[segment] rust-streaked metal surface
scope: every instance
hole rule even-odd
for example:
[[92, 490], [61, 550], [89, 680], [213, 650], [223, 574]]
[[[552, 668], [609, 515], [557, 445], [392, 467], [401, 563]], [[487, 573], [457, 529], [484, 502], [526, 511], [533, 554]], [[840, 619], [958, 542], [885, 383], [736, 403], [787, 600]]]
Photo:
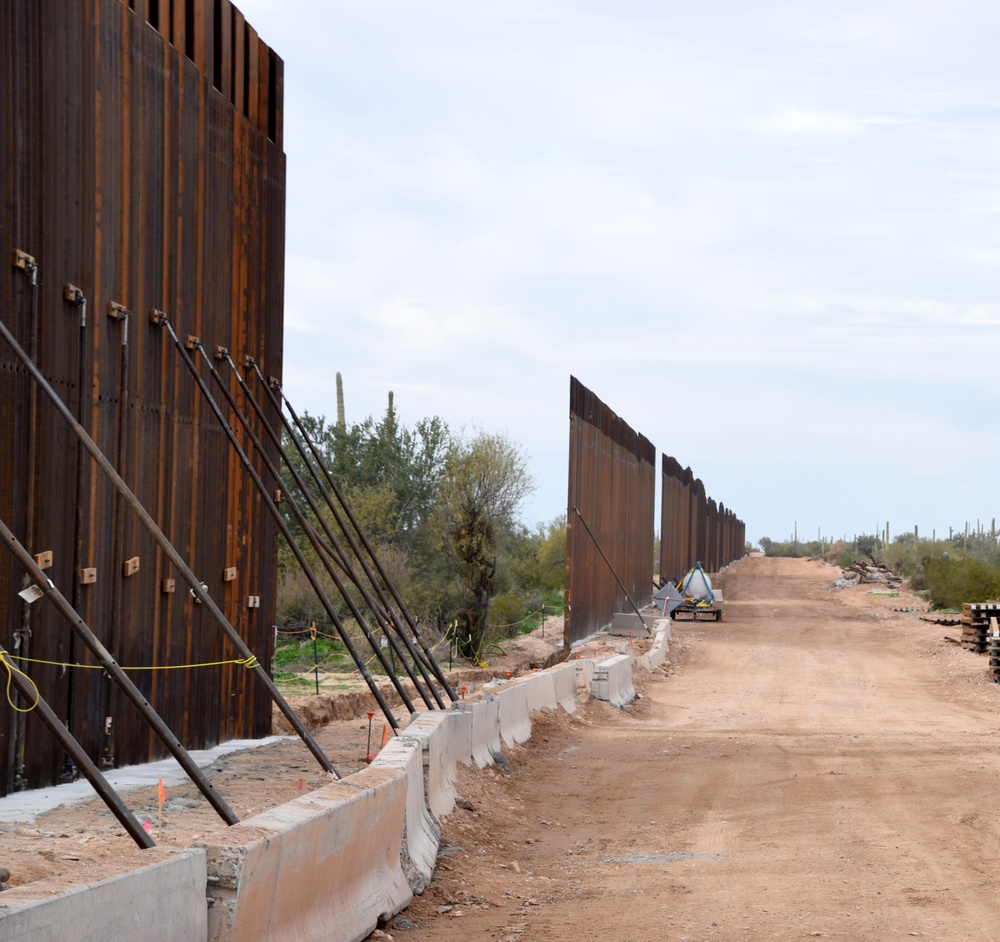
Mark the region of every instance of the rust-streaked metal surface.
[[[194, 570], [260, 660], [269, 663], [275, 598], [276, 531], [214, 418], [208, 414], [163, 332], [149, 324], [149, 309], [164, 310], [177, 331], [255, 358], [271, 376], [281, 373], [285, 158], [281, 148], [283, 63], [226, 0], [8, 0], [0, 6], [0, 101], [4, 110], [0, 167], [0, 316], [25, 348], [35, 347], [37, 364]], [[231, 660], [236, 654], [179, 581], [174, 592], [162, 591], [172, 567], [90, 461], [50, 405], [42, 401], [32, 424], [29, 380], [8, 349], [0, 348], [0, 515], [32, 553], [52, 551], [51, 577], [123, 666], [187, 664]], [[270, 729], [271, 701], [244, 668], [231, 665], [130, 675], [187, 748], [201, 748], [229, 738], [265, 735]], [[159, 741], [99, 671], [30, 664], [25, 669], [91, 757], [124, 765], [163, 755]], [[56, 614], [37, 602], [25, 624], [20, 570], [0, 554], [0, 637], [9, 651], [27, 643], [31, 657], [57, 662], [90, 661]], [[24, 783], [33, 787], [59, 781], [64, 759], [29, 713], [24, 726]], [[0, 795], [14, 787], [16, 716], [6, 707], [0, 716]], [[14, 264], [17, 249], [35, 258], [37, 282]], [[66, 284], [79, 288], [87, 302], [86, 329], [81, 329], [81, 305], [66, 297]], [[260, 596], [260, 608], [248, 608], [248, 596]]]
[[745, 524], [723, 505], [707, 497], [703, 483], [695, 478], [690, 468], [683, 468], [675, 458], [664, 454], [661, 460], [661, 478], [662, 482], [660, 580], [677, 583], [696, 562], [700, 561], [707, 571], [716, 572], [743, 555], [745, 543]]
[[[654, 551], [655, 446], [631, 428], [575, 377], [570, 378], [570, 426], [565, 638], [565, 649], [610, 623], [615, 612], [631, 611], [631, 604], [599, 550], [602, 550], [633, 601], [640, 608], [651, 600]], [[588, 527], [581, 525], [575, 510], [579, 510]]]

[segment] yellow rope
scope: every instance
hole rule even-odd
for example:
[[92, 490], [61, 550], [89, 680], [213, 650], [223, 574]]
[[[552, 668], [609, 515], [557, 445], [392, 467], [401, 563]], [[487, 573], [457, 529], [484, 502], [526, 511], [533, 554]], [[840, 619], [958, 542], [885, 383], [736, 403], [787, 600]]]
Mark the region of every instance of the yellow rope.
[[[311, 636], [311, 629], [303, 629], [305, 630], [288, 632], [279, 630], [277, 635], [284, 636], [290, 636], [306, 634]], [[317, 629], [316, 636], [322, 638], [326, 638], [335, 641], [340, 640], [338, 636], [321, 631]]]
[[326, 662], [334, 658], [342, 656], [339, 652], [333, 652], [322, 659], [309, 666], [306, 670], [304, 670], [300, 676], [304, 676], [304, 674], [311, 673], [318, 669], [327, 670], [324, 666]]
[[543, 612], [544, 609], [552, 606], [544, 606], [532, 612], [526, 614], [517, 622], [506, 624], [489, 626], [494, 629], [505, 629], [519, 626], [527, 619], [529, 619]]
[[[240, 665], [252, 670], [260, 665], [255, 655], [244, 659], [234, 659], [212, 662], [204, 662], [180, 665], [148, 666], [119, 666], [121, 670], [132, 671], [175, 670], [227, 665], [232, 664]], [[20, 661], [59, 667], [103, 670], [105, 666], [98, 664], [87, 664], [60, 662], [10, 655], [14, 659]], [[1, 660], [4, 655], [0, 655]]]
[[[40, 695], [37, 687], [28, 675], [9, 662], [7, 652], [0, 652], [0, 662], [7, 671], [6, 697], [9, 705], [18, 713], [28, 713], [35, 709], [40, 700]], [[11, 687], [13, 674], [15, 671], [23, 676], [35, 691], [35, 699], [31, 706], [27, 708], [21, 708], [15, 705], [11, 695]]]

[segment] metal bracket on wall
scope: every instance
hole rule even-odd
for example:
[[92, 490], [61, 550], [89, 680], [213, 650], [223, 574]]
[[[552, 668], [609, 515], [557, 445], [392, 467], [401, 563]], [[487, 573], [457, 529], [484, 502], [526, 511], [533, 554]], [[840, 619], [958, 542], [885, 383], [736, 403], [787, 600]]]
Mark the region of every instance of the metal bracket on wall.
[[167, 321], [167, 316], [165, 312], [154, 308], [149, 309], [149, 318], [151, 323], [155, 326], [163, 326]]
[[176, 588], [176, 583], [175, 579], [169, 578], [167, 579], [163, 579], [161, 585], [161, 591], [164, 593], [174, 593]]
[[110, 301], [108, 303], [108, 316], [117, 320], [122, 320], [128, 317], [131, 313], [126, 306], [118, 302]]
[[27, 253], [15, 248], [13, 256], [13, 266], [25, 271], [35, 270], [37, 267], [34, 257]]
[[237, 576], [237, 567], [229, 567], [224, 570], [224, 581], [228, 582], [236, 580]]
[[64, 300], [76, 306], [79, 311], [79, 323], [81, 328], [85, 328], [87, 320], [87, 300], [82, 290], [78, 287], [70, 283], [64, 284]]
[[53, 564], [53, 551], [44, 551], [34, 555], [34, 559], [37, 566], [42, 570], [51, 568]]
[[79, 572], [80, 584], [82, 585], [95, 584], [97, 580], [97, 569], [94, 567], [89, 567], [87, 568], [82, 568]]
[[188, 335], [185, 342], [186, 349], [195, 350], [202, 346], [200, 339], [194, 335]]
[[217, 344], [214, 349], [214, 358], [218, 360], [225, 360], [229, 355], [229, 350], [225, 347]]
[[123, 564], [123, 575], [127, 577], [131, 576], [138, 572], [140, 567], [140, 558], [137, 556], [126, 560]]

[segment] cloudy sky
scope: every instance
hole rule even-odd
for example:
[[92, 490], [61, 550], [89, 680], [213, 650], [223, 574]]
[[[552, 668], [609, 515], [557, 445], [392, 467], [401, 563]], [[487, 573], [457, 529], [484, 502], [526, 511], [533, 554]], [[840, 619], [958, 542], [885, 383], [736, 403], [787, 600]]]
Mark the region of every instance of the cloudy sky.
[[642, 0], [236, 0], [249, 21], [285, 61], [285, 145], [288, 173], [284, 388], [299, 411], [336, 416], [334, 372], [343, 373], [349, 422], [383, 412], [389, 389], [405, 422], [439, 414], [452, 427], [506, 432], [522, 446], [538, 487], [523, 512], [529, 526], [566, 511], [569, 377], [574, 374], [635, 429], [702, 478], [707, 492], [746, 521], [748, 538], [855, 534], [886, 526], [937, 535], [998, 516], [1000, 351], [1000, 66], [1000, 5], [983, 0], [790, 2]]

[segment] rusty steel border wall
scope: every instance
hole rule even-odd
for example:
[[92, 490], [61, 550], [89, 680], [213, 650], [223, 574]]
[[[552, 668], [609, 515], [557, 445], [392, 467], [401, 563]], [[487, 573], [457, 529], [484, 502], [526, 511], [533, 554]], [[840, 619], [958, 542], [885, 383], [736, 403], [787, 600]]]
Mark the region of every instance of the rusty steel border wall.
[[745, 540], [745, 524], [731, 510], [707, 497], [703, 482], [695, 478], [690, 468], [683, 468], [676, 459], [664, 454], [661, 461], [662, 500], [661, 505], [661, 526], [660, 581], [677, 583], [697, 561], [708, 571], [717, 572], [744, 554]]
[[[162, 329], [150, 324], [149, 309], [163, 310], [179, 335], [227, 347], [239, 363], [245, 353], [279, 379], [282, 358], [285, 158], [282, 148], [283, 63], [227, 0], [6, 0], [0, 7], [0, 98], [3, 114], [0, 166], [0, 316], [198, 576], [260, 661], [271, 663], [276, 583], [277, 531], [217, 422], [205, 406]], [[230, 661], [237, 656], [48, 402], [6, 345], [0, 342], [0, 515], [32, 554], [51, 553], [50, 577], [124, 667]], [[131, 673], [131, 677], [185, 746], [200, 749], [231, 738], [256, 737], [270, 733], [271, 699], [241, 665]], [[163, 756], [162, 746], [101, 671], [23, 662], [23, 668], [96, 763], [119, 766]], [[0, 547], [0, 639], [8, 651], [58, 663], [94, 663], [47, 601], [26, 607], [16, 593], [25, 585], [21, 571]], [[58, 782], [65, 758], [30, 712], [21, 720], [7, 705], [0, 713], [0, 793]]]
[[651, 600], [654, 560], [655, 446], [629, 426], [575, 377], [570, 378], [570, 426], [565, 627], [564, 638], [565, 650], [609, 624], [616, 612], [632, 611], [629, 598], [640, 608]]

